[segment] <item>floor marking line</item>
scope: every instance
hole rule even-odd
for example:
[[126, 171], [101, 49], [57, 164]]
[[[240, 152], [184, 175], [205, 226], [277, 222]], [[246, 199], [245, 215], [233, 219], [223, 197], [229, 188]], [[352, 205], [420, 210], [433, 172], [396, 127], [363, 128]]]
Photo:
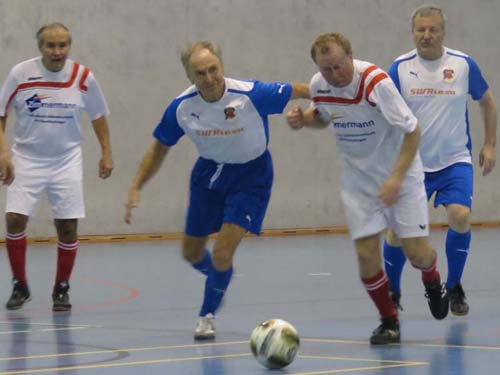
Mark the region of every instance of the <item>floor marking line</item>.
[[195, 361], [213, 359], [235, 358], [252, 356], [252, 353], [241, 353], [237, 354], [218, 355], [210, 356], [186, 357], [152, 360], [136, 361], [130, 362], [84, 365], [69, 366], [63, 367], [44, 368], [19, 370], [0, 372], [0, 375], [14, 375], [29, 374], [53, 372], [70, 371], [90, 369], [98, 369], [120, 367], [156, 364], [174, 362]]
[[[413, 346], [435, 348], [452, 348], [461, 349], [484, 350], [500, 350], [500, 346], [469, 345], [464, 345], [444, 344], [434, 344], [419, 342], [413, 342], [409, 341], [398, 344], [390, 344], [390, 346]], [[323, 339], [305, 338], [301, 338], [301, 341], [305, 342], [322, 343], [329, 343], [352, 344], [361, 344], [370, 345], [368, 341], [345, 340], [337, 339]]]
[[0, 357], [0, 361], [28, 360], [31, 359], [41, 359], [56, 358], [72, 356], [83, 356], [90, 355], [107, 354], [123, 352], [133, 352], [162, 350], [194, 348], [216, 346], [224, 346], [242, 344], [248, 344], [248, 341], [231, 341], [227, 342], [198, 344], [175, 345], [163, 346], [150, 347], [128, 348], [95, 351], [67, 353], [47, 354], [35, 355], [12, 357]]

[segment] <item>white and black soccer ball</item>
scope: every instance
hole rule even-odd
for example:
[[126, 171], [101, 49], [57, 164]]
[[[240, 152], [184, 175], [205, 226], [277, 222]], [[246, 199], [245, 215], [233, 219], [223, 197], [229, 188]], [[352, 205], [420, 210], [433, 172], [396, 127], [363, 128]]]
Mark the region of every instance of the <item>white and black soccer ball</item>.
[[300, 347], [300, 339], [296, 330], [289, 322], [279, 319], [273, 319], [260, 323], [253, 331], [250, 338], [250, 347], [253, 354], [257, 361], [264, 366], [270, 369], [277, 369], [282, 368], [292, 363]]

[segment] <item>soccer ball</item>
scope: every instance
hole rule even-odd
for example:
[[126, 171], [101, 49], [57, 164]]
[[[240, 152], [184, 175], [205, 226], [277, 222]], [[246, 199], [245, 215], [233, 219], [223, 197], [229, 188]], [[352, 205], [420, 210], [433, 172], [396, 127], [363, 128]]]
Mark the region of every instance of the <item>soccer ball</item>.
[[264, 366], [270, 369], [277, 369], [282, 368], [290, 364], [294, 359], [298, 351], [300, 344], [300, 338], [295, 328], [289, 322], [279, 319], [271, 319], [259, 324], [253, 331], [250, 338], [250, 347], [253, 354], [257, 361]]

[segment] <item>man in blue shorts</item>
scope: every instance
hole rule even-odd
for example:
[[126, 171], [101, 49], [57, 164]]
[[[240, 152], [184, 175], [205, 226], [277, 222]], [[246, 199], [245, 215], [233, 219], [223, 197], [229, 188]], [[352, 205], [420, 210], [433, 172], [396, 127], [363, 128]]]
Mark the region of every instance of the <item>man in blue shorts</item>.
[[[268, 115], [282, 113], [290, 99], [310, 97], [308, 84], [288, 83], [265, 83], [258, 81], [243, 81], [225, 77], [220, 49], [215, 43], [202, 41], [190, 45], [182, 52], [181, 59], [188, 78], [193, 84], [170, 103], [154, 133], [155, 140], [145, 155], [130, 189], [126, 209], [125, 222], [130, 223], [132, 209], [138, 205], [140, 188], [158, 171], [169, 150], [185, 134], [193, 141], [200, 155], [192, 171], [190, 185], [190, 196], [182, 248], [184, 258], [196, 269], [206, 275], [205, 292], [194, 337], [198, 339], [213, 339], [215, 335], [214, 316], [230, 282], [233, 271], [233, 257], [240, 242], [247, 232], [259, 234], [270, 197], [273, 178], [272, 160], [268, 148]], [[206, 248], [208, 235], [219, 232], [211, 255]]]
[[[420, 150], [424, 168], [426, 189], [428, 200], [435, 194], [434, 207], [443, 205], [447, 212], [449, 227], [446, 239], [446, 252], [448, 263], [448, 276], [446, 284], [450, 299], [450, 311], [455, 315], [466, 315], [469, 309], [461, 283], [461, 279], [469, 250], [471, 238], [470, 219], [473, 191], [473, 173], [467, 102], [468, 94], [479, 103], [484, 123], [485, 132], [484, 143], [479, 154], [479, 163], [483, 170], [483, 175], [489, 174], [495, 166], [496, 152], [496, 105], [492, 94], [478, 66], [471, 57], [462, 52], [443, 46], [446, 19], [440, 7], [426, 5], [416, 9], [411, 17], [413, 38], [416, 48], [396, 59], [389, 70], [389, 74], [422, 127], [422, 136]], [[402, 270], [406, 260], [397, 237], [393, 232], [389, 232], [384, 247], [385, 268], [390, 281], [393, 300], [399, 308], [401, 294], [400, 283]]]

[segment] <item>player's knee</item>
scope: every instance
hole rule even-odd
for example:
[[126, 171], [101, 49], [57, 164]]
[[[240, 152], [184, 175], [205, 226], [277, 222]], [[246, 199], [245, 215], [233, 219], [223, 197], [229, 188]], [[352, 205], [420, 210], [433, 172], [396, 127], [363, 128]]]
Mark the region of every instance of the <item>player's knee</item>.
[[226, 270], [230, 268], [232, 264], [233, 260], [233, 253], [230, 251], [224, 251], [223, 249], [219, 249], [219, 250], [214, 249], [212, 257], [212, 261], [215, 268], [220, 271]]
[[182, 255], [184, 260], [191, 264], [196, 263], [201, 260], [204, 255], [204, 248], [198, 249], [199, 248], [187, 247], [184, 246], [182, 250]]
[[455, 205], [448, 209], [449, 223], [450, 227], [454, 230], [460, 232], [466, 232], [470, 227], [470, 208], [463, 206]]
[[391, 246], [398, 247], [402, 245], [401, 241], [397, 235], [391, 230], [389, 228], [386, 233], [386, 242]]
[[55, 224], [57, 231], [59, 240], [63, 242], [68, 243], [73, 242], [77, 240], [77, 219], [56, 219]]
[[6, 222], [7, 232], [12, 234], [16, 234], [24, 232], [26, 229], [28, 218], [27, 216], [21, 214], [9, 212], [10, 213], [6, 213]]
[[365, 250], [358, 250], [357, 252], [357, 256], [359, 265], [362, 270], [365, 269], [370, 268], [375, 264], [377, 263], [377, 259], [371, 251]]
[[435, 252], [428, 241], [427, 237], [422, 237], [418, 238], [407, 239], [403, 241], [403, 245], [404, 251], [406, 256], [414, 267], [419, 268], [426, 268], [432, 264], [435, 258]]

